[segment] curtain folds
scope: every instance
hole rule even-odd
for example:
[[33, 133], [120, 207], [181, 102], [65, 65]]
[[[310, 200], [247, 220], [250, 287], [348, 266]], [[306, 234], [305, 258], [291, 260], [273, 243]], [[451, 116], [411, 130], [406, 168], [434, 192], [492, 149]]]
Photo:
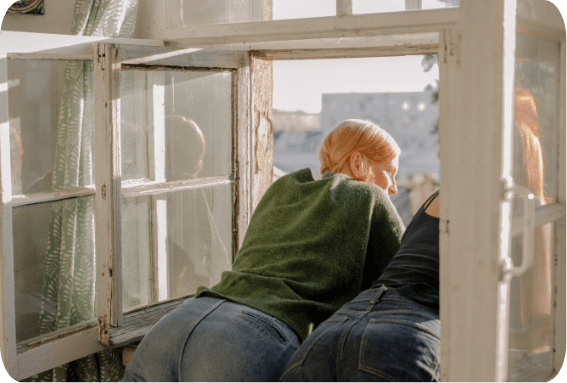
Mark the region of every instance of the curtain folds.
[[[94, 197], [85, 197], [60, 201], [52, 205], [40, 313], [40, 333], [44, 334], [96, 318], [95, 283]], [[93, 62], [69, 61], [65, 68], [64, 90], [60, 107], [55, 154], [55, 164], [52, 176], [53, 189], [58, 190], [93, 184], [94, 174], [94, 109]], [[138, 0], [76, 0], [71, 33], [77, 35], [129, 38], [133, 36], [137, 14]], [[121, 350], [105, 350], [34, 376], [31, 381], [117, 381], [121, 379], [124, 371], [121, 360]]]

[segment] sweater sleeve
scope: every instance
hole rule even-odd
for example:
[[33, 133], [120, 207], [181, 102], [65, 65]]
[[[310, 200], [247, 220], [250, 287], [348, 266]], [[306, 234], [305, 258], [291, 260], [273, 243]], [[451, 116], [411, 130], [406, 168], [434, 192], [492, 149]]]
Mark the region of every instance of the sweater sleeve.
[[377, 191], [370, 224], [370, 229], [366, 259], [362, 284], [362, 290], [370, 288], [373, 283], [382, 273], [399, 248], [405, 227], [395, 208], [386, 193], [381, 190]]

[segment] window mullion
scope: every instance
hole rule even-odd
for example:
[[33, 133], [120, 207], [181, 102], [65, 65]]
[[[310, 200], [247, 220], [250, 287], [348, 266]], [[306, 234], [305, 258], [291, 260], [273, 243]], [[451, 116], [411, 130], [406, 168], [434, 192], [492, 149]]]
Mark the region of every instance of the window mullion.
[[[161, 71], [148, 72], [148, 84], [153, 91], [148, 93], [152, 99], [147, 101], [153, 106], [150, 122], [149, 137], [150, 178], [156, 182], [166, 182], [165, 171], [165, 90], [165, 72]], [[166, 246], [167, 232], [167, 208], [165, 200], [152, 195], [151, 202], [152, 264], [152, 295], [153, 303], [167, 299], [169, 294], [167, 250]]]
[[[566, 262], [565, 255], [566, 251], [565, 230], [565, 218], [556, 222], [555, 227], [552, 280], [552, 303], [551, 307], [552, 311], [553, 361], [553, 371], [558, 372], [561, 368], [564, 362], [566, 346]], [[558, 139], [558, 161], [557, 200], [565, 209], [566, 197], [566, 111], [565, 107], [566, 101], [566, 48], [565, 39], [560, 43], [559, 88], [559, 102], [560, 110], [559, 114]]]
[[120, 87], [119, 66], [115, 61], [117, 47], [113, 44], [97, 43], [95, 53], [94, 69], [95, 97], [95, 184], [97, 192], [95, 198], [96, 225], [95, 236], [96, 246], [97, 314], [99, 322], [100, 342], [104, 344], [108, 343], [108, 326], [119, 326], [122, 318], [121, 269], [120, 203], [121, 199], [120, 183], [121, 177], [120, 144], [120, 104], [119, 91]]
[[234, 110], [236, 114], [235, 119], [236, 127], [233, 138], [234, 142], [233, 155], [233, 175], [236, 182], [235, 189], [235, 221], [234, 225], [235, 232], [233, 257], [235, 257], [236, 253], [242, 244], [245, 236], [246, 230], [252, 214], [251, 186], [252, 172], [251, 174], [252, 152], [251, 118], [249, 109], [251, 94], [250, 95], [251, 83], [250, 57], [248, 53], [246, 65], [236, 71], [236, 75], [234, 84], [235, 88], [236, 101]]
[[[2, 359], [7, 370], [12, 377], [18, 376], [18, 367], [16, 337], [15, 296], [14, 259], [13, 243], [12, 224], [12, 209], [10, 205], [1, 204], [0, 213], [0, 223], [2, 231], [1, 245], [2, 246], [0, 259], [1, 263], [0, 267], [2, 271], [0, 275], [2, 282], [0, 300], [2, 314], [0, 330], [0, 334], [2, 341]], [[5, 142], [2, 136], [2, 143]]]
[[0, 61], [0, 87], [6, 87], [0, 89], [0, 208], [0, 276], [1, 281], [0, 304], [0, 339], [2, 350], [2, 359], [7, 370], [12, 377], [16, 377], [18, 369], [17, 358], [15, 311], [14, 255], [13, 248], [12, 221], [12, 209], [9, 203], [12, 197], [10, 146], [10, 132], [8, 106], [8, 85], [7, 60], [4, 56]]
[[406, 10], [421, 10], [422, 8], [422, 0], [405, 0], [405, 6]]
[[[534, 227], [538, 227], [547, 223], [555, 221], [560, 219], [565, 218], [565, 205], [556, 203], [545, 205], [540, 207], [535, 210], [535, 218]], [[523, 219], [523, 215], [519, 215], [512, 218], [511, 233], [512, 237], [522, 234], [523, 230], [522, 225]]]
[[346, 16], [352, 15], [352, 0], [336, 0], [336, 15], [337, 17]]
[[12, 207], [28, 205], [40, 203], [59, 201], [65, 199], [81, 197], [95, 195], [96, 191], [95, 186], [85, 186], [83, 187], [78, 187], [69, 189], [65, 189], [48, 192], [42, 192], [25, 195], [20, 195], [12, 197], [10, 204]]

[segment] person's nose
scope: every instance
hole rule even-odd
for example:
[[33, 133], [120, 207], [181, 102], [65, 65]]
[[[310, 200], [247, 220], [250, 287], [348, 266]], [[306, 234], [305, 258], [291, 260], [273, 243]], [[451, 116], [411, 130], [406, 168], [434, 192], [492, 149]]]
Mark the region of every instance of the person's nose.
[[393, 184], [388, 188], [389, 195], [396, 195], [397, 193], [397, 186], [395, 180], [393, 180]]

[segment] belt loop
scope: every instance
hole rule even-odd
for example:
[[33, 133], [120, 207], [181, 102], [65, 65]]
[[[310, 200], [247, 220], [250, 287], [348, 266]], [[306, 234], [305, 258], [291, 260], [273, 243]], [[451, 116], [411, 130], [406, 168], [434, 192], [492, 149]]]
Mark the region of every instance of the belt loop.
[[370, 311], [375, 304], [379, 301], [382, 295], [386, 292], [387, 288], [385, 285], [381, 285], [377, 290], [377, 292], [370, 302], [369, 305], [368, 311]]

